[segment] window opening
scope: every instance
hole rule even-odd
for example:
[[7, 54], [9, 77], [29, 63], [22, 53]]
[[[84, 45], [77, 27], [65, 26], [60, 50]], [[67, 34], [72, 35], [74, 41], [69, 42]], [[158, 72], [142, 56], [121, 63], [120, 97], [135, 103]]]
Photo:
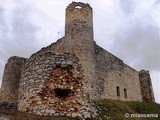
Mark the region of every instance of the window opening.
[[124, 97], [127, 98], [127, 89], [124, 89]]
[[119, 86], [116, 86], [117, 94], [117, 96], [120, 96], [120, 90]]
[[76, 6], [75, 8], [79, 9], [83, 8], [81, 6]]

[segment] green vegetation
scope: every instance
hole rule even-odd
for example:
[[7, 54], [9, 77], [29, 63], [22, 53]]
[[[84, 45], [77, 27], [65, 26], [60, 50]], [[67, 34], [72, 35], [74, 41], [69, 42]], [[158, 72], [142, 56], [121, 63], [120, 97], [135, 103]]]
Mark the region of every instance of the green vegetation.
[[[113, 100], [100, 100], [95, 102], [99, 108], [99, 109], [103, 110], [100, 113], [102, 120], [160, 120], [160, 104], [152, 103], [143, 103], [134, 101], [130, 102], [125, 102]], [[146, 118], [145, 119], [146, 114], [158, 114], [159, 117], [157, 118], [156, 116], [151, 118]], [[140, 117], [140, 113], [141, 114], [145, 115], [144, 117]], [[132, 115], [130, 114], [135, 114], [135, 117], [134, 115], [130, 116]]]
[[63, 117], [61, 116], [54, 117], [56, 116], [52, 117], [40, 116], [33, 115], [31, 114], [27, 114], [19, 112], [14, 112], [16, 111], [13, 112], [9, 111], [11, 112], [5, 111], [0, 110], [0, 120], [82, 120], [78, 118]]
[[[143, 103], [134, 101], [130, 102], [125, 102], [113, 100], [98, 100], [100, 101], [95, 101], [95, 103], [97, 107], [98, 108], [100, 113], [100, 117], [98, 117], [94, 119], [86, 119], [89, 120], [160, 120], [160, 104], [152, 103]], [[81, 120], [80, 118], [76, 118], [60, 117], [54, 117], [36, 116], [34, 115], [17, 112], [14, 112], [0, 111], [0, 120], [2, 116], [9, 118], [9, 120]], [[159, 116], [159, 118], [154, 117], [150, 118], [144, 118], [137, 116], [140, 114], [158, 114]], [[134, 114], [138, 117], [131, 117], [131, 114]], [[124, 116], [126, 115], [127, 117]]]

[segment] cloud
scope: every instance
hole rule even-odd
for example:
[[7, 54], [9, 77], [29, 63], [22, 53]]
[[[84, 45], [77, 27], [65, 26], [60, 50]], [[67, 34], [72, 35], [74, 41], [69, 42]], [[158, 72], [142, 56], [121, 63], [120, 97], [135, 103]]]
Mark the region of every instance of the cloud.
[[13, 3], [11, 3], [15, 5], [14, 7], [10, 8], [10, 11], [4, 7], [0, 6], [0, 79], [2, 79], [2, 76], [4, 65], [7, 61], [8, 58], [12, 56], [17, 56], [28, 57], [32, 54], [30, 53], [36, 52], [36, 51], [41, 48], [38, 45], [38, 41], [36, 38], [36, 33], [38, 29], [38, 27], [34, 25], [30, 19], [30, 12], [29, 6], [25, 5], [24, 5], [21, 3], [17, 4], [17, 6]]
[[135, 11], [135, 6], [136, 6], [134, 1], [133, 0], [129, 0], [125, 1], [119, 0], [118, 3], [119, 1], [119, 6], [125, 15], [125, 16], [132, 15], [133, 15], [133, 14]]
[[160, 77], [160, 71], [153, 71], [149, 72], [151, 73], [152, 84], [154, 92], [154, 95], [156, 99], [156, 102], [160, 103], [160, 97], [159, 92], [160, 94], [160, 88], [159, 90], [160, 86], [160, 81], [159, 83]]
[[134, 68], [138, 70], [145, 69], [150, 71], [150, 73], [154, 90], [156, 101], [156, 102], [160, 103], [159, 93], [160, 89], [159, 90], [160, 84], [160, 55], [159, 57], [160, 49], [160, 23], [159, 21], [160, 19], [158, 11], [160, 10], [160, 3], [154, 0], [152, 1], [146, 1], [142, 0], [141, 2], [134, 2], [129, 0], [126, 2], [119, 0], [119, 5], [117, 17], [120, 21], [115, 30], [113, 38], [109, 48], [111, 52], [118, 56], [120, 58], [126, 63]]
[[[5, 39], [5, 33], [7, 33], [6, 24], [4, 18], [4, 10], [0, 5], [0, 24], [1, 22], [0, 27], [0, 43], [1, 41], [0, 45], [2, 44], [2, 41], [1, 43], [2, 39]], [[2, 60], [4, 60], [3, 56], [4, 57], [3, 55], [4, 51], [1, 51], [4, 49], [0, 46], [0, 56], [1, 56], [0, 63], [0, 81], [2, 78], [2, 73], [4, 65], [4, 61]]]
[[[158, 56], [155, 54], [158, 54], [159, 38], [159, 27], [160, 23], [155, 23], [155, 19], [158, 17], [152, 14], [156, 11], [159, 11], [158, 8], [159, 7], [155, 8], [155, 3], [157, 1], [150, 1], [142, 0], [141, 2], [134, 0], [129, 0], [125, 1], [121, 0], [118, 0], [118, 2], [114, 1], [114, 5], [113, 6], [111, 1], [110, 5], [111, 5], [109, 9], [104, 7], [103, 5], [104, 10], [103, 11], [100, 9], [96, 8], [99, 14], [95, 14], [96, 18], [94, 19], [95, 23], [95, 31], [96, 39], [97, 43], [118, 56], [130, 65], [137, 68], [138, 69], [146, 68], [147, 69], [159, 69]], [[156, 52], [152, 50], [152, 48], [156, 48]], [[143, 43], [143, 39], [146, 39], [145, 43]], [[144, 47], [142, 48], [136, 48], [140, 46]], [[143, 64], [138, 61], [144, 61]], [[156, 60], [149, 61], [153, 58]], [[156, 4], [156, 6], [160, 6], [160, 5]], [[155, 63], [152, 65], [152, 61]], [[147, 56], [147, 61], [146, 59]]]
[[[26, 57], [24, 56], [29, 56], [29, 54], [31, 51], [35, 51], [35, 50], [37, 47], [38, 43], [35, 36], [38, 29], [38, 27], [34, 25], [30, 19], [30, 12], [28, 6], [23, 5], [21, 6], [17, 6], [14, 10], [13, 8], [12, 12], [8, 18], [6, 17], [9, 20], [6, 20], [7, 22], [4, 28], [4, 29], [1, 30], [6, 33], [4, 34], [3, 35], [3, 39], [1, 39], [1, 43], [0, 46], [2, 52], [3, 50], [5, 54], [6, 53], [7, 56], [5, 57], [8, 57], [8, 54], [13, 55], [20, 55]], [[2, 18], [3, 21], [6, 18]], [[5, 29], [7, 29], [8, 30], [3, 30]]]
[[129, 61], [133, 62], [135, 67], [138, 69], [142, 69], [142, 68], [146, 69], [155, 70], [160, 70], [160, 56], [158, 55], [160, 51], [160, 33], [159, 35], [160, 28], [157, 27], [153, 24], [144, 24], [144, 22], [140, 21], [135, 21], [129, 28], [125, 28], [125, 30], [119, 30], [118, 28], [117, 33], [114, 42], [113, 47], [115, 48], [113, 48], [116, 53], [119, 56], [127, 61]]

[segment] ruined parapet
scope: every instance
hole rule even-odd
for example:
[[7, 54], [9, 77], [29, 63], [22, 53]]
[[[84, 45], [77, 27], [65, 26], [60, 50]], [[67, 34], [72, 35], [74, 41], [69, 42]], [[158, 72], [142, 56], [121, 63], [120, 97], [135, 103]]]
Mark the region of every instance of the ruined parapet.
[[83, 3], [79, 2], [72, 2], [72, 3], [68, 5], [66, 9], [65, 26], [65, 41], [64, 39], [65, 45], [65, 49], [66, 51], [75, 53], [78, 55], [85, 53], [92, 52], [94, 47], [93, 24], [93, 20], [92, 9], [90, 5], [88, 4]]
[[19, 93], [18, 110], [23, 112], [32, 113], [37, 115], [54, 116], [60, 115], [65, 116], [75, 117], [77, 116], [86, 118], [87, 117], [93, 117], [97, 115], [95, 111], [93, 106], [92, 108], [87, 97], [85, 93], [83, 69], [80, 63], [79, 64], [79, 59], [75, 55], [70, 53], [66, 53], [56, 54], [52, 52], [49, 52], [42, 56], [40, 55], [34, 56], [34, 58], [29, 58], [24, 67], [22, 71], [22, 77], [20, 81], [19, 89]]
[[65, 29], [65, 36], [69, 36], [71, 35], [72, 37], [76, 36], [80, 34], [82, 35], [84, 32], [84, 31], [88, 33], [88, 35], [92, 36], [93, 38], [93, 20], [92, 9], [89, 4], [87, 4], [80, 2], [73, 2], [70, 4], [69, 5], [66, 10], [66, 14]]
[[5, 66], [3, 77], [1, 90], [2, 96], [1, 101], [10, 102], [12, 103], [17, 102], [18, 96], [18, 89], [19, 83], [21, 76], [21, 70], [26, 61], [26, 59], [24, 58], [14, 56], [9, 58], [7, 64]]
[[154, 97], [152, 85], [149, 71], [141, 70], [139, 73], [139, 77], [141, 89], [142, 99], [144, 102], [155, 102], [155, 98]]

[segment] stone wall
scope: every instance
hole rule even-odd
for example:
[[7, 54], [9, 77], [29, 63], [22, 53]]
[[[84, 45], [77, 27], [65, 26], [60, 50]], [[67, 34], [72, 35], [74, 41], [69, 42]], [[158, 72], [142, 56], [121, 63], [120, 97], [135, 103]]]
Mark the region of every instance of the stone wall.
[[66, 20], [65, 33], [65, 37], [62, 38], [61, 43], [57, 46], [55, 45], [52, 47], [51, 48], [54, 52], [59, 53], [68, 52], [76, 54], [79, 59], [79, 60], [83, 67], [84, 71], [84, 79], [85, 85], [84, 83], [85, 88], [85, 91], [88, 97], [89, 98], [91, 94], [91, 82], [95, 77], [94, 78], [95, 73], [94, 72], [95, 68], [94, 59], [94, 45], [95, 43], [93, 37], [93, 23], [92, 8], [87, 4], [82, 3], [78, 2], [73, 2], [67, 7], [66, 12]]
[[[92, 8], [87, 4], [82, 3], [78, 2], [73, 2], [67, 7], [66, 12], [66, 17], [65, 36], [57, 41], [57, 42], [52, 44], [47, 47], [43, 48], [39, 51], [31, 56], [32, 57], [39, 55], [43, 55], [49, 52], [61, 53], [68, 52], [76, 54], [78, 56], [80, 64], [83, 66], [84, 72], [83, 71], [84, 77], [84, 86], [86, 94], [89, 100], [90, 99], [94, 99], [107, 98], [111, 99], [130, 100], [136, 100], [141, 101], [140, 90], [141, 89], [135, 89], [135, 86], [139, 87], [140, 87], [138, 79], [138, 72], [135, 70], [124, 64], [122, 60], [121, 60], [115, 56], [96, 45], [96, 44], [93, 38], [93, 27], [92, 12]], [[127, 91], [128, 97], [124, 99], [124, 95], [122, 95], [119, 97], [116, 96], [116, 86], [120, 86], [121, 94], [125, 94], [123, 90], [126, 89]], [[132, 86], [129, 84], [133, 84], [134, 86]], [[139, 93], [136, 96], [135, 93]], [[111, 83], [114, 82], [115, 84]]]
[[67, 53], [60, 54], [56, 54], [52, 52], [46, 52], [45, 54], [41, 55], [36, 55], [29, 58], [24, 67], [22, 73], [22, 77], [20, 81], [19, 90], [19, 96], [18, 107], [19, 111], [30, 113], [33, 113], [39, 115], [49, 115], [53, 116], [62, 115], [70, 116], [74, 117], [78, 116], [86, 118], [87, 117], [93, 117], [97, 115], [96, 110], [94, 107], [90, 106], [90, 105], [85, 93], [84, 82], [84, 78], [82, 65], [79, 63], [79, 59], [73, 54]]
[[[75, 117], [78, 116], [85, 118], [92, 118], [98, 115], [98, 111], [91, 102], [92, 100], [103, 99], [111, 99], [127, 101], [142, 101], [142, 96], [144, 101], [154, 101], [153, 93], [150, 82], [150, 76], [144, 71], [139, 72], [125, 64], [122, 60], [100, 47], [95, 43], [93, 35], [93, 25], [92, 8], [87, 4], [82, 3], [78, 2], [73, 2], [67, 7], [66, 12], [66, 17], [65, 36], [57, 41], [57, 42], [43, 48], [37, 52], [31, 55], [29, 59], [22, 58], [16, 57], [11, 57], [5, 67], [2, 85], [2, 95], [3, 101], [17, 102], [17, 96], [18, 98], [18, 110], [23, 112], [32, 113], [39, 115], [63, 115]], [[141, 83], [141, 89], [140, 86], [140, 81]]]
[[19, 81], [21, 77], [21, 70], [26, 61], [26, 59], [24, 58], [14, 56], [9, 58], [6, 65], [5, 66], [3, 77], [1, 91], [2, 95], [1, 96], [1, 101], [10, 102], [14, 103], [15, 102], [16, 104], [18, 97], [18, 91]]
[[17, 103], [13, 102], [15, 103], [7, 102], [0, 102], [0, 110], [5, 111], [3, 110], [8, 111], [17, 111], [18, 107], [17, 108]]
[[155, 102], [155, 98], [154, 97], [152, 85], [150, 76], [149, 71], [142, 70], [139, 72], [139, 76], [141, 87], [140, 86], [141, 90], [142, 98], [144, 102]]
[[[112, 99], [127, 101], [142, 101], [141, 92], [140, 88], [139, 75], [138, 71], [137, 71], [123, 63], [123, 61], [118, 58], [105, 50], [102, 48], [98, 46], [96, 46], [96, 53], [95, 57], [96, 61], [96, 81], [94, 82], [92, 82], [92, 86], [95, 90], [95, 99], [101, 99], [105, 98]], [[119, 95], [117, 95], [117, 87], [119, 87]]]

